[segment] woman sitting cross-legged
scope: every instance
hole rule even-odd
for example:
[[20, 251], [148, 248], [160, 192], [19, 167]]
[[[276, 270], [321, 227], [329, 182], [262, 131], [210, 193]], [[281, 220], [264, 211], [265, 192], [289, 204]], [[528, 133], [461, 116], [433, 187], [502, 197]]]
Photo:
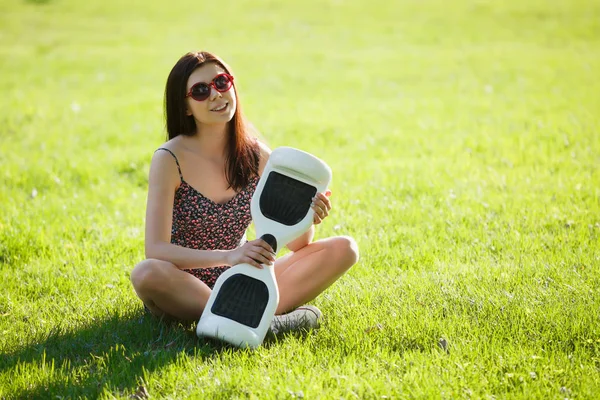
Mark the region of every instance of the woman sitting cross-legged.
[[[358, 249], [354, 239], [345, 236], [313, 241], [314, 227], [286, 246], [291, 252], [276, 260], [272, 248], [262, 239], [245, 241], [245, 233], [251, 221], [250, 201], [270, 154], [269, 148], [251, 135], [249, 126], [242, 114], [232, 72], [220, 58], [208, 52], [195, 52], [184, 55], [173, 68], [167, 80], [165, 95], [166, 123], [169, 140], [155, 152], [151, 161], [146, 216], [145, 249], [147, 259], [136, 265], [131, 274], [131, 281], [138, 296], [152, 314], [186, 321], [199, 320], [218, 276], [233, 265], [247, 263], [260, 268], [260, 264], [273, 264], [280, 296], [273, 327], [275, 331], [282, 325], [302, 325], [309, 328], [318, 326], [321, 313], [316, 307], [304, 305], [322, 292], [358, 261]], [[330, 192], [316, 194], [313, 202], [314, 224], [321, 224], [331, 209]]]

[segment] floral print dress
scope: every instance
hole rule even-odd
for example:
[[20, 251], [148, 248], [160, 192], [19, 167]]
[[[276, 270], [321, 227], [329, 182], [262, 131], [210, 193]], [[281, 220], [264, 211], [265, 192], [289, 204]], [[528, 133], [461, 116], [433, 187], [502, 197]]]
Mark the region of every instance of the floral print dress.
[[[253, 177], [247, 185], [230, 200], [222, 204], [214, 202], [201, 194], [184, 180], [178, 160], [174, 153], [165, 148], [158, 148], [169, 152], [173, 157], [177, 165], [181, 182], [175, 193], [171, 234], [171, 243], [184, 247], [201, 250], [229, 250], [237, 248], [245, 242], [245, 233], [251, 221], [250, 203], [260, 177]], [[187, 269], [183, 270], [188, 272], [204, 282], [212, 289], [217, 279], [230, 266], [220, 266], [209, 268]]]

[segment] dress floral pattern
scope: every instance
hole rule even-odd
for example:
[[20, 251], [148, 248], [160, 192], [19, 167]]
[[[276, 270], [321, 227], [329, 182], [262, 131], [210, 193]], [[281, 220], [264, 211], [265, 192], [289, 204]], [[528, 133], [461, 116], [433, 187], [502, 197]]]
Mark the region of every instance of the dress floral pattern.
[[[255, 177], [250, 180], [248, 184], [231, 199], [224, 203], [217, 203], [207, 198], [191, 186], [184, 180], [177, 157], [169, 149], [159, 148], [170, 153], [176, 161], [179, 172], [181, 183], [176, 191], [174, 201], [171, 236], [171, 243], [189, 248], [201, 250], [230, 250], [238, 247], [245, 242], [245, 233], [251, 222], [250, 202], [256, 188], [259, 178]], [[187, 269], [183, 270], [188, 272], [204, 282], [212, 289], [217, 279], [230, 266], [220, 266], [209, 268]]]

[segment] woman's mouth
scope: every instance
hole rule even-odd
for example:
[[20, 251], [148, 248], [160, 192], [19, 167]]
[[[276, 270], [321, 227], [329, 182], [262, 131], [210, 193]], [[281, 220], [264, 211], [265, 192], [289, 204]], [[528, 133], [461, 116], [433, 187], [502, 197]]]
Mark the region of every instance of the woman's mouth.
[[215, 107], [209, 111], [216, 112], [221, 112], [225, 111], [228, 105], [227, 101], [226, 103], [223, 104]]

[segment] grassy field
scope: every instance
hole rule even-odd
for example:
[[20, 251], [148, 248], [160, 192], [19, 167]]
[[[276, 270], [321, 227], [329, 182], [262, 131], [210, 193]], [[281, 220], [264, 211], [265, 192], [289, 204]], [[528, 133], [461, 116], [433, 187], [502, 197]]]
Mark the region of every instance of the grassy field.
[[[597, 398], [600, 387], [600, 5], [597, 0], [369, 0], [238, 1], [234, 2], [149, 1], [0, 0], [0, 398], [19, 398], [287, 398], [578, 399]], [[165, 324], [145, 316], [129, 282], [129, 272], [142, 257], [147, 170], [152, 153], [164, 140], [162, 97], [169, 69], [183, 53], [201, 48], [214, 51], [232, 64], [245, 112], [272, 148], [282, 145], [298, 147], [324, 158], [333, 169], [333, 214], [318, 228], [317, 237], [345, 234], [355, 236], [361, 248], [361, 262], [314, 302], [327, 316], [323, 329], [304, 336], [292, 335], [277, 338], [256, 351], [241, 351], [198, 340], [192, 326]]]

